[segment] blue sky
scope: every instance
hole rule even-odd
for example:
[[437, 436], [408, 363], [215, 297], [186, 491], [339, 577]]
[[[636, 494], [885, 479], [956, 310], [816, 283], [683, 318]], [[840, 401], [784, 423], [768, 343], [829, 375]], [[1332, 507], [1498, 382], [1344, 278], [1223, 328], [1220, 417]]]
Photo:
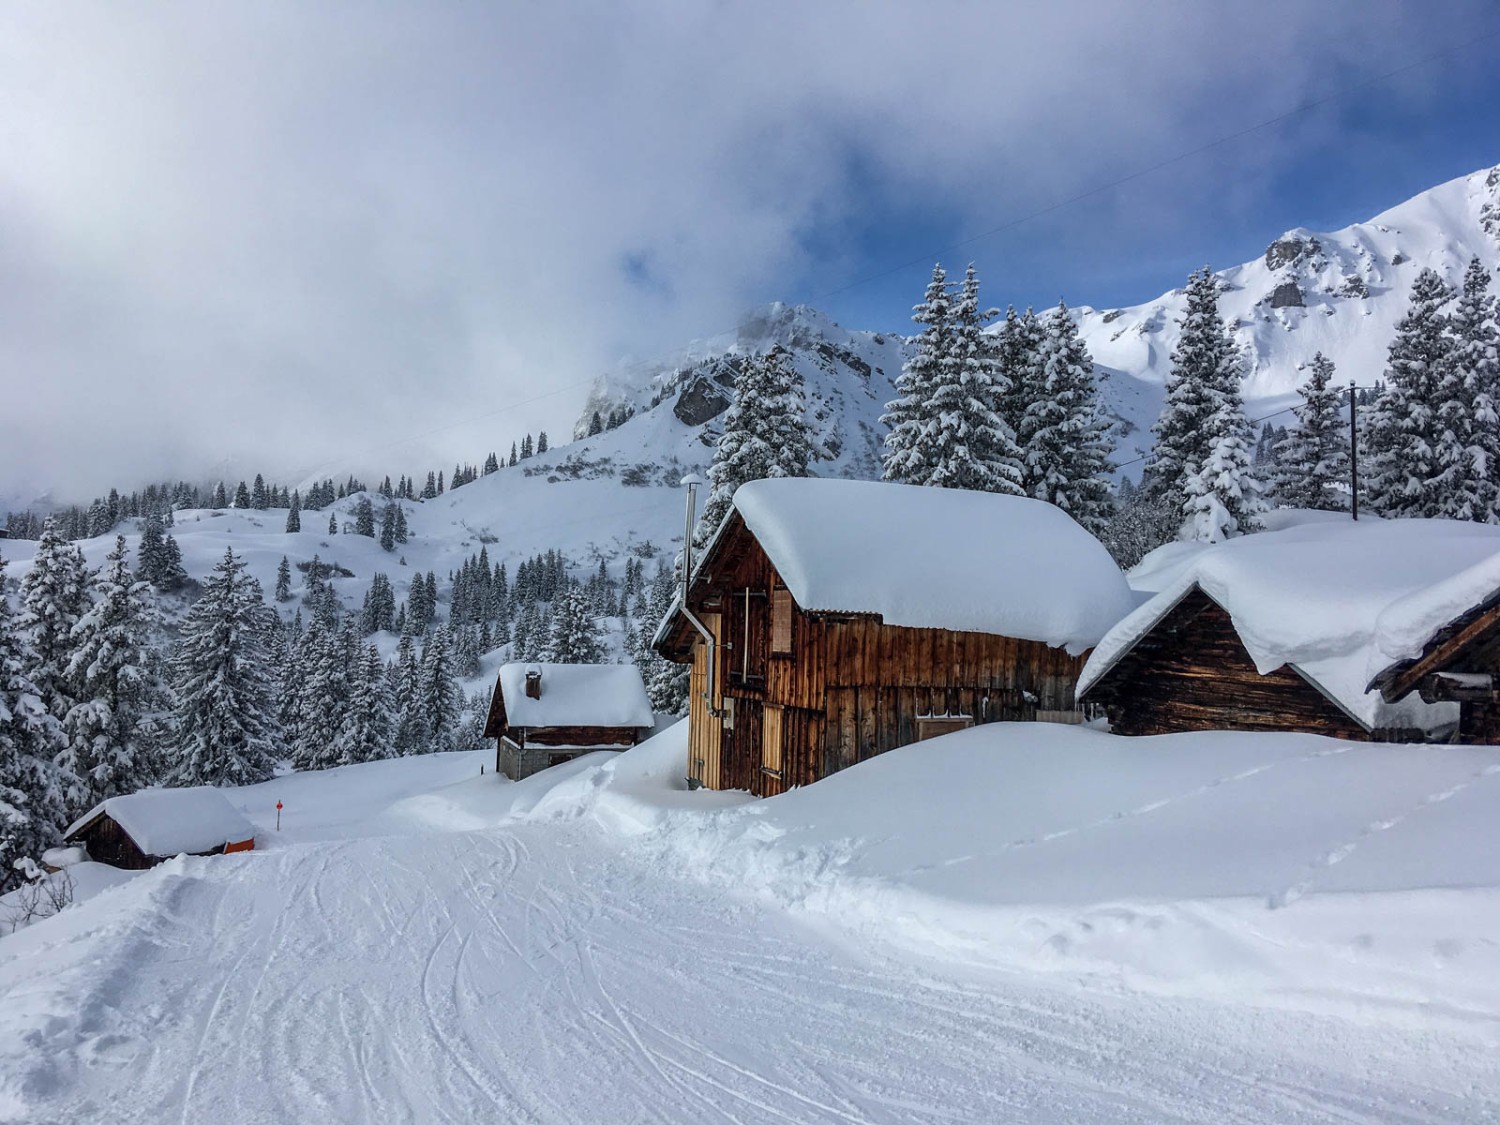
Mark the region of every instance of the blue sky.
[[[993, 303], [1136, 304], [1180, 283], [1193, 267], [1246, 261], [1288, 226], [1331, 228], [1368, 217], [1431, 185], [1500, 161], [1500, 39], [1475, 40], [1500, 28], [1493, 0], [1264, 0], [1234, 7], [1191, 0], [1058, 0], [1044, 5], [967, 0], [714, 3], [703, 0], [555, 0], [551, 4], [375, 3], [349, 11], [285, 0], [242, 6], [64, 0], [7, 5], [0, 14], [0, 247], [0, 497], [43, 487], [82, 496], [143, 475], [420, 471], [503, 447], [530, 429], [568, 430], [593, 376], [732, 328], [746, 309], [771, 300], [814, 301], [849, 326], [902, 330], [937, 253], [956, 270], [972, 257]], [[1320, 107], [954, 251], [941, 248], [1323, 98]], [[1442, 59], [1370, 86], [1369, 79], [1465, 43]]]

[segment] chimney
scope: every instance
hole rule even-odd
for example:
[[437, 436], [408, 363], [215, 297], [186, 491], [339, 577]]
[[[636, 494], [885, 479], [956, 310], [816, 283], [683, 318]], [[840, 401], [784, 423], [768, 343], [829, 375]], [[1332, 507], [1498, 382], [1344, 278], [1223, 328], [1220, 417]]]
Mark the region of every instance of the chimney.
[[540, 668], [528, 668], [525, 674], [525, 693], [527, 697], [540, 700], [541, 696], [541, 678], [542, 674]]

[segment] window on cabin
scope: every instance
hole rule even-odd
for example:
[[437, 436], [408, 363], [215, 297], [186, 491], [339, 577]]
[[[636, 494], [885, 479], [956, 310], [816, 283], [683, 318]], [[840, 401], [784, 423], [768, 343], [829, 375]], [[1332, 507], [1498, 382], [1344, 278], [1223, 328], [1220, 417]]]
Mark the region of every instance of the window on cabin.
[[770, 650], [772, 655], [784, 655], [792, 653], [793, 600], [789, 590], [781, 587], [773, 589], [771, 596], [771, 641]]
[[918, 716], [915, 721], [918, 742], [963, 730], [973, 726], [973, 717], [966, 715], [944, 715], [940, 716]]
[[765, 591], [748, 588], [732, 590], [724, 615], [728, 643], [725, 658], [730, 684], [758, 687], [764, 684], [767, 670], [768, 648], [768, 596]]

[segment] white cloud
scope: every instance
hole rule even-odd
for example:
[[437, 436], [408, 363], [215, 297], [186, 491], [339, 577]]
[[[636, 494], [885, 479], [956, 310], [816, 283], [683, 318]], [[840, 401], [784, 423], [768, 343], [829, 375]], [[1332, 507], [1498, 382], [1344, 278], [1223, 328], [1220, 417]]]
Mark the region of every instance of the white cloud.
[[[743, 307], [869, 262], [810, 260], [804, 236], [848, 220], [858, 175], [878, 178], [883, 194], [918, 198], [972, 230], [1077, 191], [1429, 50], [1484, 5], [1454, 3], [1446, 20], [1414, 19], [1397, 3], [1215, 5], [1078, 3], [1053, 5], [818, 3], [663, 3], [572, 3], [473, 5], [13, 4], [0, 19], [0, 387], [0, 481], [35, 481], [84, 495], [149, 472], [195, 475], [220, 459], [275, 473], [313, 465], [415, 471], [484, 453], [539, 425], [565, 429], [581, 390], [450, 429], [453, 423], [591, 376], [623, 354], [650, 355], [733, 323]], [[1159, 188], [1161, 214], [1189, 206], [1202, 187], [1186, 168]], [[1264, 145], [1236, 155], [1252, 193]], [[400, 434], [441, 430], [397, 449]]]

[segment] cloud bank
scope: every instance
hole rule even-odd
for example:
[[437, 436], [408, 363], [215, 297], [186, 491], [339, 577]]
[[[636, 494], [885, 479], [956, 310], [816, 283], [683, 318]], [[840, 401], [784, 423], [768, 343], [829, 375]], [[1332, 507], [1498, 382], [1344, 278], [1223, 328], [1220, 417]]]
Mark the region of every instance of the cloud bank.
[[[1064, 197], [1446, 44], [1485, 4], [1448, 4], [1441, 20], [1398, 3], [1151, 4], [793, 3], [304, 4], [13, 4], [0, 19], [0, 496], [50, 487], [66, 499], [163, 474], [415, 471], [482, 455], [539, 426], [565, 431], [585, 393], [581, 383], [627, 356], [648, 357], [731, 325], [748, 305], [837, 284], [890, 261], [877, 239], [844, 245], [839, 232], [869, 225], [874, 197], [965, 231]], [[1252, 201], [1284, 144], [1318, 144], [1316, 121], [1289, 140], [1267, 139], [1233, 157], [1233, 189]], [[1167, 222], [1205, 189], [1188, 172], [1157, 185], [1150, 215], [1114, 220]]]

